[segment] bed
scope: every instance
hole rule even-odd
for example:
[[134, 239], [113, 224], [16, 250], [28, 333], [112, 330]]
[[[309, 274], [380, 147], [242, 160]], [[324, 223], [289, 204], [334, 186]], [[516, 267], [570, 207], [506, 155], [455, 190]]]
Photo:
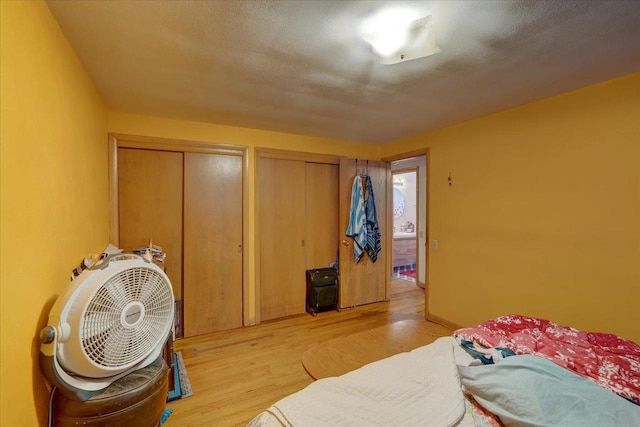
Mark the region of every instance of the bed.
[[249, 427], [294, 426], [357, 426], [361, 425], [416, 426], [640, 426], [640, 345], [612, 334], [585, 332], [546, 320], [519, 315], [508, 315], [468, 328], [458, 329], [452, 336], [439, 338], [431, 344], [375, 362], [343, 375], [316, 381], [300, 391], [281, 399], [248, 423]]

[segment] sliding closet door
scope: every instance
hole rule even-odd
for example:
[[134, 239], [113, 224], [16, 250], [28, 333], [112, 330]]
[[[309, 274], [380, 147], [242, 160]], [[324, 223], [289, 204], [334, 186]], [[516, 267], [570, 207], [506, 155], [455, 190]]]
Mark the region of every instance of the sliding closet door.
[[328, 267], [330, 263], [336, 261], [339, 241], [339, 218], [337, 214], [339, 210], [339, 166], [334, 164], [306, 163], [305, 190], [305, 247], [306, 269], [311, 269], [321, 267]]
[[258, 180], [259, 184], [258, 211], [260, 230], [259, 252], [260, 320], [264, 321], [305, 312], [305, 214], [305, 162], [297, 161], [261, 158], [259, 162]]
[[119, 148], [117, 153], [118, 167], [119, 246], [127, 252], [148, 244], [151, 239], [167, 253], [165, 264], [167, 274], [172, 284], [176, 299], [181, 300], [182, 276], [182, 203], [183, 193], [182, 170], [183, 154], [176, 152], [123, 148]]
[[[386, 273], [387, 262], [386, 257], [385, 238], [388, 231], [386, 216], [387, 184], [390, 175], [385, 162], [378, 162], [368, 161], [368, 173], [372, 180], [378, 223], [382, 236], [382, 249], [378, 255], [377, 260], [374, 264], [365, 252], [358, 264], [356, 264], [353, 249], [354, 242], [352, 238], [344, 236], [349, 222], [352, 188], [355, 175], [356, 164], [354, 159], [342, 158], [340, 166], [340, 232], [341, 236], [340, 263], [340, 276], [341, 280], [340, 293], [340, 307], [349, 307], [386, 300], [386, 292], [388, 275]], [[365, 165], [362, 161], [358, 163], [358, 168], [365, 169]]]
[[239, 327], [243, 325], [242, 259], [242, 156], [210, 154], [188, 152], [184, 154], [184, 329], [186, 337]]

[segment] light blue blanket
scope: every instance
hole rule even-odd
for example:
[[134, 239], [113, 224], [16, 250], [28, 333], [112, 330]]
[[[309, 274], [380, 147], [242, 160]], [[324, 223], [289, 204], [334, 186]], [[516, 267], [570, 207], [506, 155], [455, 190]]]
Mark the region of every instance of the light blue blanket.
[[521, 355], [506, 358], [493, 365], [469, 366], [457, 366], [462, 384], [469, 390], [479, 404], [500, 417], [505, 426], [576, 427], [640, 426], [640, 407], [602, 387], [590, 380], [579, 376], [545, 359], [531, 355]]

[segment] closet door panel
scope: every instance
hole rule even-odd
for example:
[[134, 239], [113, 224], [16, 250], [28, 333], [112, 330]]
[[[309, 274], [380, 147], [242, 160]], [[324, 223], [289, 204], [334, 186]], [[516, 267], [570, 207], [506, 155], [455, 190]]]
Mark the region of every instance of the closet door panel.
[[261, 321], [288, 316], [305, 312], [305, 249], [304, 245], [305, 217], [305, 162], [263, 158], [259, 159], [258, 172], [259, 187], [258, 206], [260, 242], [259, 258], [260, 314]]
[[127, 252], [147, 244], [152, 239], [154, 244], [161, 246], [167, 255], [165, 262], [166, 272], [172, 284], [176, 300], [181, 299], [182, 281], [182, 220], [183, 176], [182, 171], [183, 153], [125, 148], [119, 148], [117, 153], [118, 167], [119, 246]]
[[[340, 263], [340, 306], [344, 308], [386, 300], [386, 282], [389, 276], [386, 272], [387, 261], [386, 257], [385, 238], [388, 231], [386, 210], [387, 202], [387, 184], [390, 177], [390, 172], [385, 162], [368, 161], [368, 169], [371, 179], [377, 213], [377, 219], [381, 234], [382, 249], [378, 254], [376, 262], [372, 262], [367, 253], [364, 254], [358, 264], [356, 264], [353, 249], [354, 242], [352, 238], [344, 235], [349, 223], [352, 187], [355, 176], [356, 163], [354, 159], [343, 158], [340, 165], [340, 232], [341, 236]], [[364, 161], [358, 162], [358, 168], [365, 168]]]
[[330, 263], [336, 261], [339, 241], [339, 166], [331, 164], [306, 163], [305, 192], [305, 246], [306, 270], [321, 267], [328, 267]]
[[186, 337], [241, 327], [243, 322], [242, 271], [242, 158], [238, 156], [197, 153], [184, 153], [184, 329]]

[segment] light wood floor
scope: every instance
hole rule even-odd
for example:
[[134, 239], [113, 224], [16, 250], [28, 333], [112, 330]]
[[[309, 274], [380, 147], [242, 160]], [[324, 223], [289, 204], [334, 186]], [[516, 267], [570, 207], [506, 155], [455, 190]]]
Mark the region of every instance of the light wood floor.
[[168, 407], [174, 411], [165, 424], [166, 427], [200, 426], [243, 426], [256, 415], [281, 398], [303, 388], [312, 382], [301, 363], [303, 353], [314, 344], [334, 338], [360, 332], [400, 320], [411, 319], [424, 319], [424, 290], [407, 281], [393, 280], [392, 285], [392, 297], [390, 302], [377, 303], [350, 309], [319, 313], [317, 318], [307, 314], [269, 322], [256, 326], [220, 332], [204, 336], [179, 340], [174, 348], [182, 353], [193, 390], [193, 396], [169, 403]]

